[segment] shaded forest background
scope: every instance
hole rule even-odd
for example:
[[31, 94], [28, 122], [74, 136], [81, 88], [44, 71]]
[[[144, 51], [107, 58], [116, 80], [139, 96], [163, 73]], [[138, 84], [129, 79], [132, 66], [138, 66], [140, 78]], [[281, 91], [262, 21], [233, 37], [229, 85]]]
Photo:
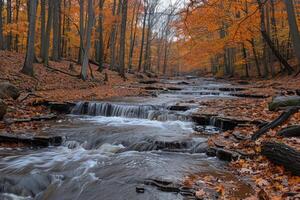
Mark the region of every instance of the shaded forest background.
[[171, 1], [167, 3], [161, 0], [30, 0], [0, 0], [0, 49], [22, 53], [26, 55], [22, 72], [27, 75], [34, 76], [34, 63], [43, 63], [45, 67], [50, 68], [49, 60], [59, 62], [65, 60], [78, 63], [81, 67], [80, 76], [83, 80], [90, 78], [89, 72], [91, 63], [98, 66], [99, 73], [104, 69], [116, 71], [125, 79], [126, 73], [140, 72], [164, 75], [177, 75], [182, 72], [196, 71], [202, 74], [211, 73], [216, 76], [237, 77], [259, 77], [264, 78], [277, 76], [281, 74], [295, 75], [299, 74], [300, 50], [300, 37], [298, 27], [299, 23], [300, 5], [300, 0], [209, 0]]

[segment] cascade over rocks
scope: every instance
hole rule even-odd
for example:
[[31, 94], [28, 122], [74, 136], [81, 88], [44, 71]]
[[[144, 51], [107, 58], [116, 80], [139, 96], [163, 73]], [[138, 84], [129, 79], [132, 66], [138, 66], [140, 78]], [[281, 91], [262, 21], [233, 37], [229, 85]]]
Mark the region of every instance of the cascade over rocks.
[[20, 92], [18, 88], [12, 84], [11, 84], [8, 82], [3, 82], [1, 83], [0, 84], [0, 98], [5, 99], [9, 98], [13, 98], [15, 100], [20, 96]]

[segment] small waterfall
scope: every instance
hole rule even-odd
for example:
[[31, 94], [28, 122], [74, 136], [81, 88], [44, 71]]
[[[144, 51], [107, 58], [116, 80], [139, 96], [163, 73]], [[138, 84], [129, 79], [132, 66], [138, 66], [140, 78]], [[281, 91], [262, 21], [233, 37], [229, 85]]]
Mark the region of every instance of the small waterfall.
[[217, 127], [217, 117], [215, 116], [211, 116], [213, 117], [210, 117], [209, 125], [212, 126]]
[[183, 114], [173, 111], [168, 110], [166, 106], [143, 105], [137, 105], [115, 104], [103, 102], [78, 102], [71, 112], [71, 114], [78, 115], [102, 116], [107, 117], [117, 117], [132, 118], [145, 119], [161, 121], [174, 121], [178, 120], [187, 121], [189, 117]]

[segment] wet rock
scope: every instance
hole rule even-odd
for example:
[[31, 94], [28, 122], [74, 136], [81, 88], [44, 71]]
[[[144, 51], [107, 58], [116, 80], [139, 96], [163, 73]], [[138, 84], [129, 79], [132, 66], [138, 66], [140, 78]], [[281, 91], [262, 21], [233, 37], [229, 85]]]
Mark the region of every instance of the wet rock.
[[239, 81], [236, 83], [243, 85], [247, 85], [252, 84], [248, 81], [242, 80], [240, 81]]
[[215, 157], [216, 155], [217, 149], [212, 147], [208, 148], [206, 151], [206, 155], [210, 157]]
[[297, 95], [300, 96], [300, 89], [297, 89], [296, 92]]
[[243, 91], [247, 89], [245, 88], [238, 88], [230, 87], [228, 88], [219, 88], [220, 91], [227, 92], [232, 92]]
[[244, 98], [248, 98], [261, 99], [265, 99], [271, 97], [268, 95], [258, 94], [254, 94], [238, 93], [230, 93], [232, 94], [228, 94], [231, 96]]
[[0, 84], [0, 98], [4, 99], [8, 98], [12, 98], [16, 100], [20, 95], [20, 92], [18, 88], [12, 84], [11, 84], [8, 82], [3, 82], [1, 83]]
[[167, 87], [168, 90], [173, 91], [181, 91], [182, 89], [183, 88], [175, 87]]
[[7, 106], [4, 102], [4, 101], [0, 99], [0, 120], [2, 120], [4, 116], [5, 115], [7, 110]]
[[157, 78], [158, 77], [155, 73], [149, 72], [145, 72], [145, 75], [149, 78]]
[[195, 147], [193, 147], [190, 153], [194, 154], [195, 153], [206, 153], [208, 150], [208, 146], [207, 142], [205, 142], [195, 145]]
[[12, 144], [24, 146], [35, 147], [42, 147], [55, 146], [59, 146], [61, 145], [63, 140], [62, 137], [58, 136], [49, 137], [45, 136], [31, 137], [22, 136], [6, 135], [0, 135], [0, 144]]
[[138, 185], [140, 186], [136, 186], [136, 192], [139, 193], [144, 193], [145, 191], [144, 185]]
[[179, 193], [180, 191], [181, 185], [179, 184], [174, 183], [167, 181], [163, 180], [159, 180], [149, 179], [150, 180], [146, 180], [145, 179], [144, 184], [153, 186], [158, 187], [156, 188], [164, 192], [174, 192]]
[[220, 160], [227, 161], [229, 162], [233, 160], [237, 160], [239, 157], [239, 155], [235, 152], [228, 150], [218, 148], [216, 152], [217, 159], [218, 157]]
[[182, 82], [178, 82], [177, 85], [190, 85], [190, 83], [189, 82], [181, 81]]
[[260, 125], [265, 121], [255, 120], [239, 119], [231, 117], [223, 117], [211, 114], [199, 114], [195, 113], [191, 115], [191, 118], [197, 125], [206, 126], [210, 125], [221, 129], [226, 131], [227, 130], [233, 130], [236, 126], [243, 125], [251, 124], [259, 126]]
[[283, 108], [295, 106], [300, 106], [300, 96], [281, 96], [274, 98], [272, 102], [269, 105], [269, 110], [272, 111], [279, 110], [277, 109]]
[[50, 112], [54, 112], [62, 114], [70, 114], [72, 110], [76, 104], [75, 104], [71, 102], [49, 102], [47, 105], [47, 107], [52, 111]]
[[139, 82], [141, 84], [154, 84], [159, 82], [156, 80], [144, 80]]
[[207, 149], [206, 154], [211, 157], [215, 157], [215, 156], [221, 160], [231, 162], [229, 161], [236, 160], [241, 156], [236, 152], [230, 151], [231, 150], [227, 150], [220, 148], [212, 147]]
[[164, 88], [156, 86], [148, 86], [143, 88], [146, 90], [164, 90]]
[[168, 109], [172, 111], [185, 111], [190, 110], [190, 107], [185, 105], [172, 105], [174, 106], [169, 106]]

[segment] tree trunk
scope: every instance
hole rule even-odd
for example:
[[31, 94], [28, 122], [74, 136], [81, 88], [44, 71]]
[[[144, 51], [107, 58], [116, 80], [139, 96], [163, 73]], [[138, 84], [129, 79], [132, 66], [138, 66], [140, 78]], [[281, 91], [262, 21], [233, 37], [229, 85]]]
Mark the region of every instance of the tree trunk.
[[53, 0], [48, 0], [48, 17], [47, 21], [46, 34], [43, 42], [44, 44], [43, 48], [44, 46], [43, 54], [44, 52], [43, 58], [44, 66], [47, 67], [49, 66], [49, 54], [50, 40], [50, 36], [52, 27], [53, 15]]
[[260, 66], [257, 53], [255, 46], [255, 41], [252, 37], [252, 39], [247, 41], [251, 44], [252, 48], [253, 55], [255, 60], [255, 64], [258, 77], [261, 77], [262, 75], [260, 70]]
[[123, 0], [122, 3], [122, 19], [121, 26], [120, 43], [120, 59], [119, 64], [120, 62], [120, 67], [119, 72], [121, 77], [125, 79], [125, 52], [126, 40], [126, 36], [127, 18], [128, 4], [127, 0]]
[[87, 80], [87, 71], [89, 63], [89, 52], [91, 45], [91, 40], [92, 30], [94, 22], [94, 17], [93, 4], [93, 0], [88, 0], [88, 6], [87, 11], [88, 15], [87, 20], [87, 26], [86, 35], [85, 46], [83, 52], [84, 52], [83, 61], [81, 72], [81, 77], [83, 80]]
[[4, 49], [4, 45], [3, 30], [3, 22], [2, 17], [3, 7], [4, 3], [3, 0], [0, 0], [0, 50], [3, 50]]
[[[7, 23], [9, 26], [12, 22], [12, 1], [10, 0], [5, 1], [7, 2], [6, 12], [7, 16]], [[8, 43], [6, 44], [7, 50], [11, 50], [12, 40], [12, 34], [11, 29], [8, 33], [6, 41]]]
[[257, 1], [259, 8], [260, 13], [261, 27], [261, 31], [260, 29], [263, 38], [268, 45], [271, 49], [273, 53], [279, 61], [283, 65], [285, 69], [288, 73], [289, 74], [293, 74], [291, 73], [295, 71], [294, 70], [280, 53], [276, 48], [273, 43], [266, 31], [265, 18], [264, 10], [264, 6], [261, 0], [257, 0]]
[[299, 70], [300, 68], [300, 36], [297, 23], [297, 19], [295, 13], [293, 2], [292, 0], [284, 0], [286, 7], [288, 16], [288, 20], [291, 36], [293, 44], [295, 54], [297, 58], [299, 66]]
[[[17, 25], [17, 31], [18, 33], [19, 31], [19, 18], [20, 4], [20, 0], [16, 0], [16, 17], [15, 22]], [[15, 38], [14, 47], [15, 51], [18, 52], [19, 48], [18, 50], [19, 39], [19, 35], [17, 32]]]
[[104, 14], [103, 16], [104, 8], [104, 0], [99, 0], [99, 10], [100, 8], [98, 31], [99, 35], [98, 50], [99, 55], [98, 56], [98, 60], [99, 64], [98, 71], [102, 72], [103, 68], [104, 60], [104, 47], [103, 28], [103, 20]]
[[45, 43], [46, 31], [46, 0], [41, 0], [41, 31], [40, 35], [41, 33], [40, 48], [40, 57], [42, 57], [43, 59], [44, 53], [45, 52], [43, 52], [45, 48], [44, 45], [45, 45], [44, 41]]
[[80, 44], [78, 56], [78, 64], [82, 64], [83, 60], [83, 50], [84, 46], [83, 48], [84, 42], [83, 43], [84, 35], [84, 0], [80, 0], [79, 2], [80, 8], [80, 17], [79, 28], [80, 40]]
[[60, 0], [55, 0], [53, 3], [53, 40], [52, 55], [52, 59], [55, 61], [59, 61], [60, 57], [59, 54], [60, 50], [59, 36], [60, 38], [60, 22], [59, 24], [60, 18]]
[[[116, 59], [115, 50], [116, 33], [117, 31], [117, 23], [115, 19], [114, 20], [112, 26], [112, 28], [110, 38], [110, 69], [113, 70], [115, 69], [115, 57]], [[114, 0], [113, 4], [112, 13], [115, 18], [117, 14], [116, 15], [116, 10], [117, 4], [116, 0]]]
[[23, 68], [22, 68], [21, 72], [25, 74], [30, 76], [34, 76], [33, 66], [35, 51], [34, 52], [35, 33], [36, 15], [37, 5], [37, 1], [39, 0], [31, 0], [29, 4], [30, 6], [30, 13], [28, 13], [30, 19], [29, 24], [28, 32], [27, 45], [26, 56]]
[[247, 60], [247, 51], [245, 47], [245, 45], [243, 42], [242, 47], [243, 51], [243, 55], [245, 63], [245, 75], [248, 79], [249, 77], [249, 68]]
[[[142, 0], [138, 0], [139, 2], [137, 8], [135, 3], [133, 16], [131, 22], [131, 26], [130, 43], [130, 48], [128, 64], [128, 69], [131, 73], [132, 69], [132, 62], [134, 50], [135, 43], [137, 31], [139, 15], [139, 12]], [[134, 17], [135, 19], [135, 25], [134, 22]]]
[[143, 23], [142, 34], [141, 45], [140, 49], [139, 62], [138, 67], [138, 71], [141, 71], [142, 67], [143, 55], [144, 48], [145, 32], [146, 23], [147, 15], [147, 11], [148, 9], [145, 5], [144, 14]]
[[143, 71], [145, 72], [150, 70], [150, 63], [149, 59], [150, 59], [151, 39], [152, 23], [152, 8], [151, 8], [149, 13], [148, 16], [147, 28], [146, 41], [145, 51], [144, 60], [144, 66]]

